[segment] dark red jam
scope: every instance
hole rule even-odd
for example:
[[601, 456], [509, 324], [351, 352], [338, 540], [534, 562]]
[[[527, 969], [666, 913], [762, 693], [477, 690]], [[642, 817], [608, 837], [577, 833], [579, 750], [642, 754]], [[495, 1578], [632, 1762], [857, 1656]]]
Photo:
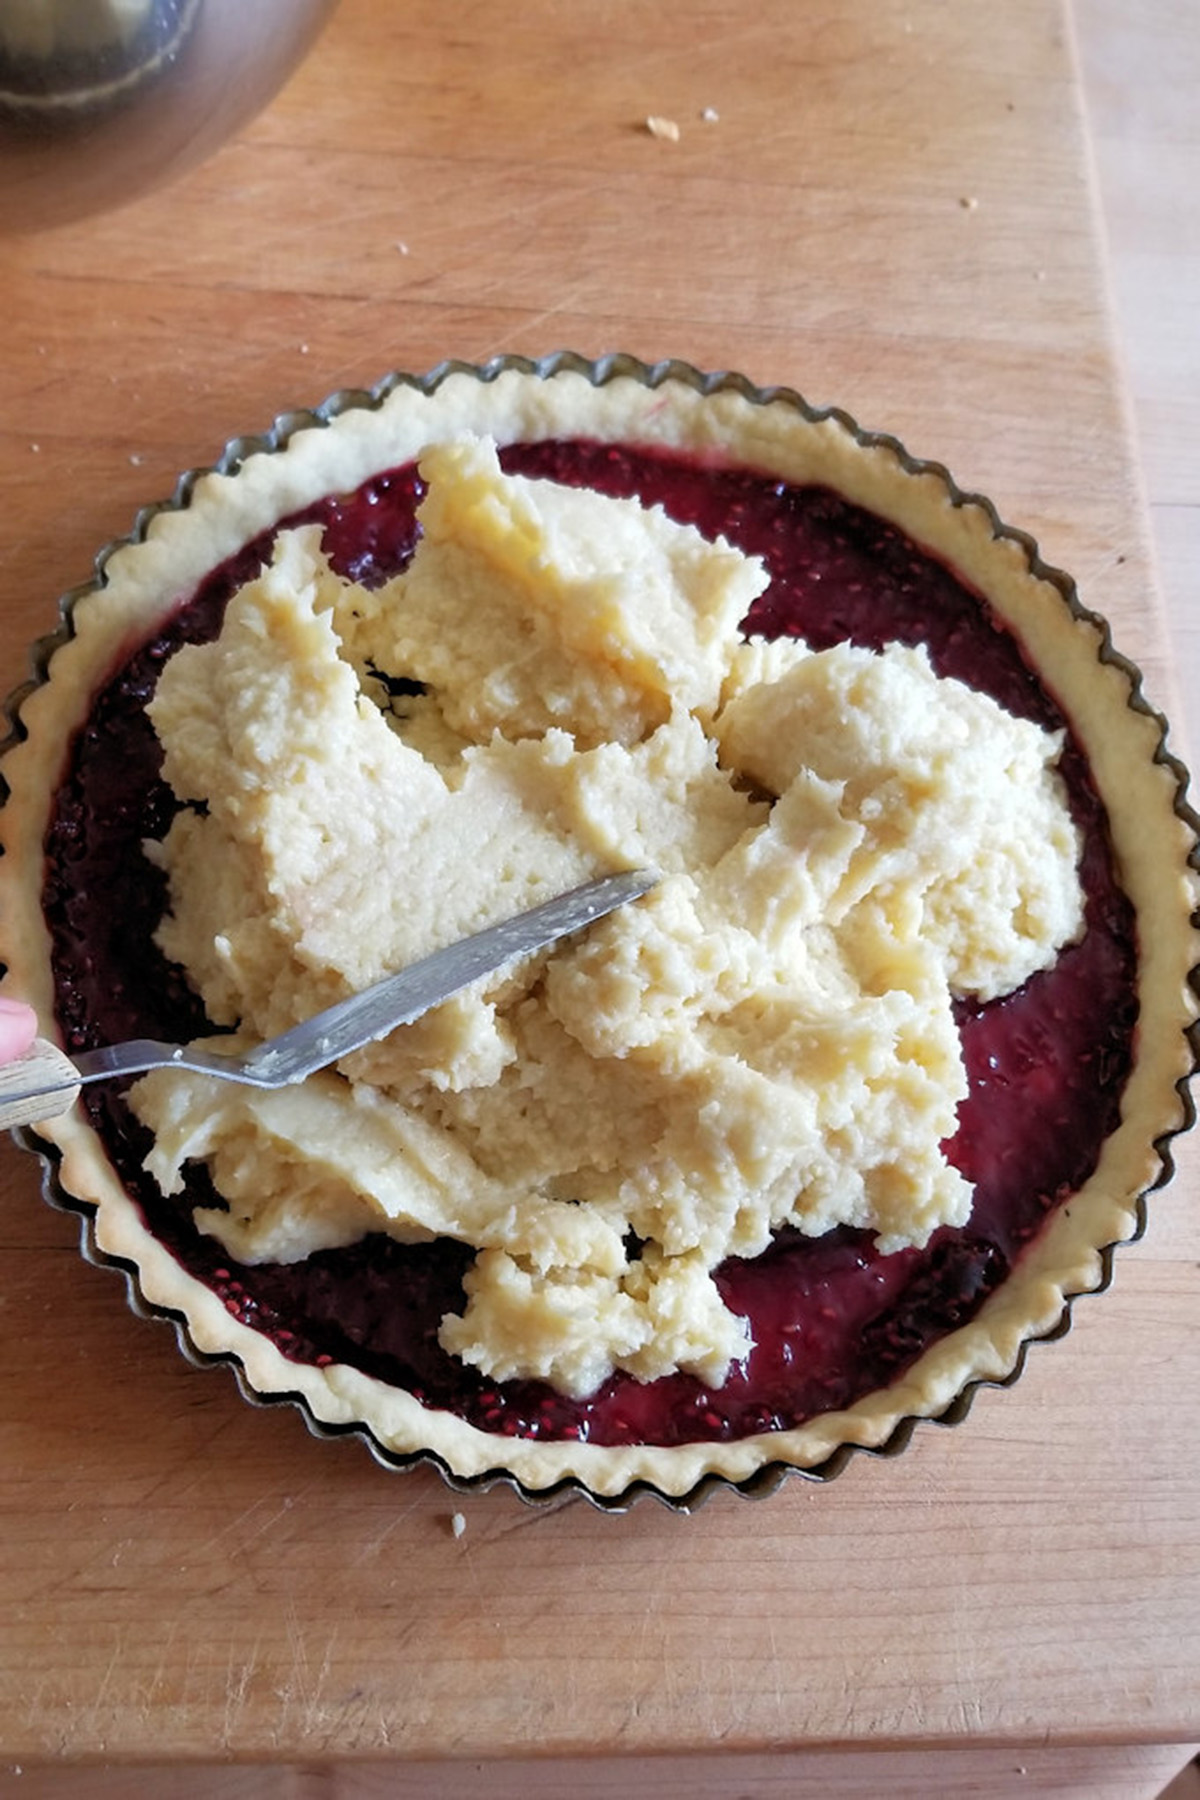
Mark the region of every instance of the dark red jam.
[[[842, 1228], [814, 1241], [785, 1230], [757, 1261], [728, 1260], [716, 1276], [729, 1307], [748, 1316], [756, 1349], [718, 1391], [680, 1374], [647, 1385], [616, 1375], [589, 1401], [572, 1401], [533, 1381], [495, 1385], [441, 1352], [436, 1339], [441, 1316], [460, 1309], [469, 1250], [450, 1240], [405, 1247], [381, 1235], [291, 1266], [239, 1266], [192, 1225], [192, 1207], [212, 1198], [203, 1168], [192, 1169], [186, 1194], [167, 1201], [141, 1169], [145, 1139], [114, 1085], [88, 1090], [93, 1120], [153, 1233], [243, 1321], [268, 1334], [289, 1359], [346, 1362], [501, 1435], [670, 1444], [790, 1427], [887, 1384], [935, 1340], [970, 1319], [1054, 1210], [1086, 1179], [1117, 1116], [1136, 1020], [1132, 913], [1114, 878], [1103, 815], [1080, 750], [1069, 736], [1061, 767], [1085, 842], [1086, 936], [1013, 997], [959, 1011], [970, 1089], [949, 1154], [975, 1185], [974, 1211], [966, 1228], [938, 1230], [926, 1250], [879, 1256], [867, 1234]], [[925, 643], [939, 672], [959, 676], [1018, 714], [1055, 729], [1065, 723], [1052, 697], [980, 598], [895, 529], [819, 487], [794, 488], [750, 469], [703, 466], [670, 453], [571, 441], [510, 448], [503, 458], [509, 469], [637, 497], [765, 557], [772, 581], [745, 623], [757, 632], [801, 634], [818, 648], [840, 641]], [[73, 1047], [137, 1036], [185, 1038], [208, 1028], [179, 971], [165, 964], [151, 942], [165, 896], [140, 844], [163, 833], [173, 808], [144, 706], [165, 660], [181, 643], [215, 636], [228, 595], [262, 563], [269, 533], [210, 575], [156, 639], [133, 654], [100, 695], [75, 748], [47, 843], [46, 912], [52, 929], [60, 1021]], [[371, 585], [399, 570], [413, 551], [419, 479], [405, 467], [310, 508], [337, 568]]]

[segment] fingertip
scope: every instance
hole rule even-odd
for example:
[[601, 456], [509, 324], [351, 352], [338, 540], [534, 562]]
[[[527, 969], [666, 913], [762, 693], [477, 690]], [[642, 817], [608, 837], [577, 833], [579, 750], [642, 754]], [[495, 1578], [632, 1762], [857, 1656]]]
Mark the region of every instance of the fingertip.
[[9, 1061], [21, 1056], [29, 1049], [37, 1033], [38, 1020], [35, 1010], [23, 1001], [0, 995], [0, 1062]]

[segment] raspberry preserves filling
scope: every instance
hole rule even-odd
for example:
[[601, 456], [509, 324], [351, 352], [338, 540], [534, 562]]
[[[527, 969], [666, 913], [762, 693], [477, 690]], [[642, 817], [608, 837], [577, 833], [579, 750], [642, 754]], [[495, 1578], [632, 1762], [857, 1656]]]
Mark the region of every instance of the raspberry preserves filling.
[[[379, 1236], [290, 1265], [238, 1266], [192, 1223], [192, 1207], [214, 1203], [203, 1170], [191, 1168], [186, 1192], [168, 1202], [141, 1169], [147, 1141], [116, 1091], [90, 1092], [91, 1118], [152, 1232], [241, 1319], [298, 1362], [345, 1362], [491, 1431], [521, 1437], [670, 1445], [790, 1427], [882, 1388], [935, 1341], [972, 1317], [1052, 1211], [1086, 1179], [1115, 1120], [1131, 1054], [1135, 1016], [1133, 915], [1113, 876], [1104, 816], [1081, 753], [1069, 735], [1060, 768], [1083, 839], [1087, 932], [1053, 967], [1001, 1002], [958, 1008], [970, 1089], [949, 1154], [976, 1189], [969, 1225], [938, 1231], [924, 1250], [880, 1256], [868, 1235], [843, 1228], [815, 1240], [786, 1231], [755, 1262], [726, 1261], [716, 1277], [727, 1306], [748, 1318], [756, 1348], [715, 1391], [682, 1373], [645, 1385], [618, 1374], [588, 1400], [572, 1400], [536, 1382], [490, 1383], [442, 1351], [436, 1337], [443, 1314], [459, 1310], [471, 1249], [448, 1240], [412, 1247]], [[772, 580], [745, 623], [763, 635], [799, 634], [818, 649], [840, 642], [925, 644], [938, 673], [956, 676], [1049, 730], [1064, 724], [1053, 698], [983, 601], [893, 527], [819, 487], [793, 487], [748, 469], [706, 465], [677, 454], [571, 441], [512, 446], [502, 454], [506, 469], [661, 504], [671, 516], [763, 556]], [[143, 839], [162, 837], [174, 804], [159, 778], [160, 749], [143, 711], [163, 663], [181, 643], [215, 636], [228, 595], [258, 571], [270, 533], [213, 572], [155, 640], [137, 651], [97, 697], [61, 790], [47, 845], [45, 908], [52, 935], [60, 1023], [73, 1048], [129, 1036], [190, 1037], [210, 1029], [180, 973], [164, 962], [150, 942], [165, 903], [160, 879], [140, 852]], [[420, 484], [411, 465], [374, 478], [355, 493], [326, 499], [288, 523], [318, 520], [337, 570], [370, 586], [400, 570], [412, 552]]]

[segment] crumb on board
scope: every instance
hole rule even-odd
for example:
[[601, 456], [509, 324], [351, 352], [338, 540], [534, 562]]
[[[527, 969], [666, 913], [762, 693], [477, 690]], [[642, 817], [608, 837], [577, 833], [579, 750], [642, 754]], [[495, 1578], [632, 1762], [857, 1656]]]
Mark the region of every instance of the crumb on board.
[[458, 1539], [464, 1535], [466, 1528], [466, 1519], [463, 1513], [456, 1511], [450, 1515], [449, 1528], [453, 1538]]
[[977, 197], [970, 195], [960, 196], [959, 204], [962, 209], [968, 211], [973, 211], [977, 209], [979, 204]]
[[720, 115], [718, 110], [712, 106], [707, 106], [702, 109], [700, 116], [703, 121], [707, 123], [714, 123], [719, 122]]
[[681, 133], [679, 125], [675, 120], [657, 115], [648, 115], [645, 121], [645, 129], [651, 135], [657, 138], [673, 142], [679, 142]]

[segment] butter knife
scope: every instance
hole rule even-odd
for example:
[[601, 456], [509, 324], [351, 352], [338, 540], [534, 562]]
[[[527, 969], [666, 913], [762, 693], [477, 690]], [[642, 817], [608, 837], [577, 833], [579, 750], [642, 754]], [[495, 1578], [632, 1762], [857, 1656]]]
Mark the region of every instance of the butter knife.
[[222, 1054], [216, 1048], [169, 1044], [143, 1038], [68, 1055], [42, 1038], [23, 1057], [0, 1068], [0, 1128], [9, 1128], [59, 1116], [74, 1102], [83, 1084], [171, 1066], [261, 1088], [276, 1088], [294, 1083], [400, 1026], [409, 1023], [472, 982], [581, 929], [648, 891], [659, 878], [653, 871], [635, 870], [598, 878], [444, 948], [244, 1053]]

